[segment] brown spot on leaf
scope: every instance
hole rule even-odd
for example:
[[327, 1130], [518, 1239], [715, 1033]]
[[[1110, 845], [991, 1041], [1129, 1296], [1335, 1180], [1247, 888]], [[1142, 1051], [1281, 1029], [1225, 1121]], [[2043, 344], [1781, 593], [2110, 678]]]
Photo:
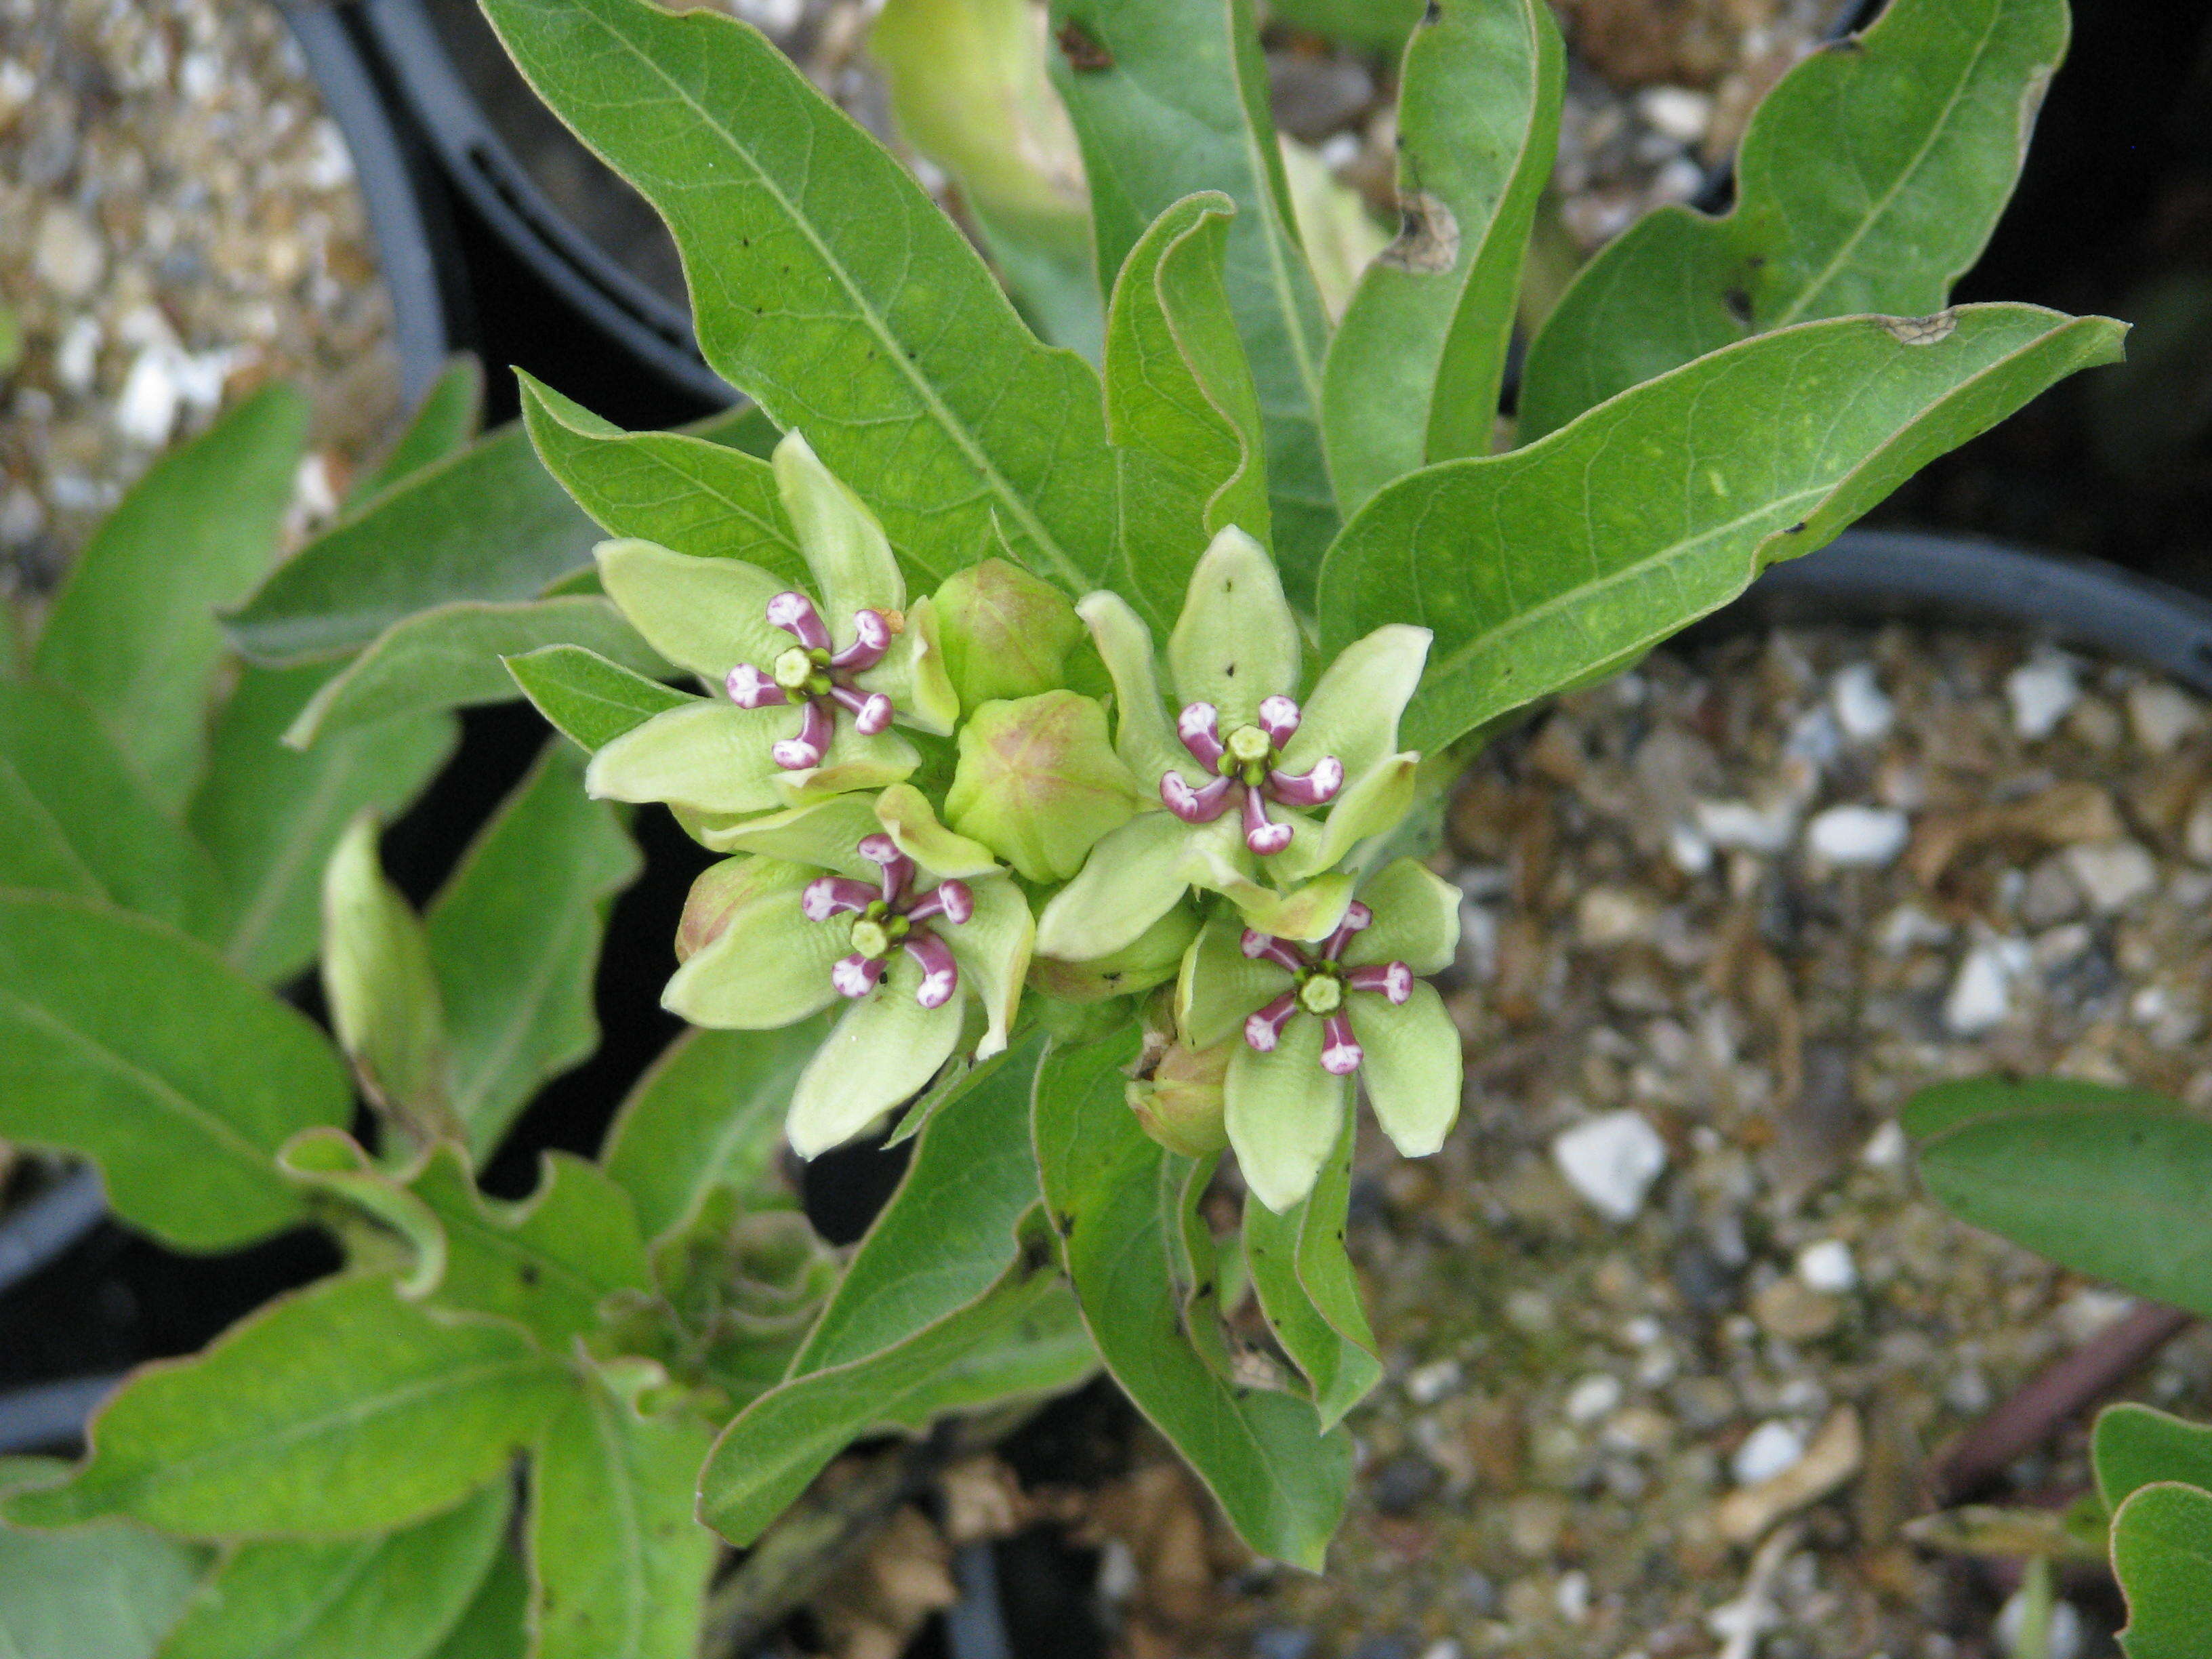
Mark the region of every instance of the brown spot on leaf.
[[1070, 68], [1079, 73], [1094, 73], [1113, 69], [1115, 61], [1111, 52], [1082, 24], [1073, 18], [1063, 22], [1056, 35], [1056, 41]]
[[1418, 274], [1435, 274], [1451, 270], [1457, 264], [1461, 236], [1455, 215], [1439, 196], [1418, 189], [1407, 191], [1401, 198], [1401, 228], [1396, 239], [1376, 257], [1379, 264]]

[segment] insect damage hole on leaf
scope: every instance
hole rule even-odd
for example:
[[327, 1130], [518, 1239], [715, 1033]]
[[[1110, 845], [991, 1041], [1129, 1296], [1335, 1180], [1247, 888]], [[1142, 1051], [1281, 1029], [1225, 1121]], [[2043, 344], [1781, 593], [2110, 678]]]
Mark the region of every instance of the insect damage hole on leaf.
[[1376, 258], [1377, 264], [1416, 274], [1437, 274], [1450, 271], [1457, 264], [1461, 238], [1456, 217], [1443, 199], [1432, 192], [1417, 189], [1407, 192], [1400, 201], [1401, 228], [1397, 236]]
[[1115, 68], [1115, 60], [1111, 52], [1079, 21], [1070, 19], [1063, 22], [1056, 34], [1056, 42], [1071, 68], [1079, 73], [1097, 73]]
[[1956, 308], [1948, 308], [1928, 316], [1914, 318], [1887, 318], [1877, 319], [1882, 328], [1900, 343], [1910, 346], [1929, 345], [1941, 342], [1954, 332], [1958, 325]]

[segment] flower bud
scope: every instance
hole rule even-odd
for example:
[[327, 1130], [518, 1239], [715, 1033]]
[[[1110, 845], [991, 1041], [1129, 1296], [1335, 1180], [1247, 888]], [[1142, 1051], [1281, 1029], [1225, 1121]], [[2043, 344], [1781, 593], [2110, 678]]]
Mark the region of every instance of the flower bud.
[[1176, 978], [1183, 955], [1200, 928], [1197, 918], [1188, 906], [1178, 905], [1146, 929], [1135, 941], [1109, 955], [1078, 963], [1034, 956], [1028, 980], [1032, 987], [1069, 1002], [1087, 1003], [1145, 991]]
[[1133, 817], [1146, 799], [1136, 779], [1113, 749], [1103, 707], [1094, 700], [1063, 690], [1035, 696], [987, 702], [975, 710], [959, 732], [957, 772], [946, 798], [946, 822], [958, 832], [986, 845], [1032, 881], [1062, 881], [1075, 876], [1095, 842]]
[[1228, 1143], [1224, 1121], [1224, 1080], [1237, 1042], [1232, 1039], [1200, 1051], [1176, 1042], [1165, 1051], [1150, 1078], [1127, 1085], [1127, 1100], [1146, 1134], [1168, 1150], [1187, 1157], [1202, 1157], [1218, 1151]]
[[985, 702], [1030, 696], [1063, 686], [1066, 659], [1085, 632], [1071, 604], [1059, 591], [1006, 561], [993, 558], [953, 574], [933, 596], [945, 665], [963, 710], [972, 712]]

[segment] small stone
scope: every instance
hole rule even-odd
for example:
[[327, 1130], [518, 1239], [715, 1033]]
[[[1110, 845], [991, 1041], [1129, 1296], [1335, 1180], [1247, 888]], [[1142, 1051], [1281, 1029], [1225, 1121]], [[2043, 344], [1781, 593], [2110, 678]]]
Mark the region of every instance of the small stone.
[[[2085, 1628], [2080, 1611], [2069, 1601], [2061, 1599], [2051, 1602], [2043, 1645], [2033, 1650], [2034, 1659], [2079, 1659], [2084, 1647]], [[2022, 1643], [2029, 1608], [2027, 1590], [2024, 1588], [2008, 1599], [1996, 1620], [1993, 1632], [2002, 1651], [2012, 1659], [2030, 1659], [2030, 1650]]]
[[2212, 865], [2212, 787], [2201, 790], [2183, 830], [2184, 850], [2193, 861], [2203, 865]]
[[1551, 1553], [1568, 1518], [1569, 1508], [1565, 1499], [1549, 1493], [1534, 1492], [1520, 1494], [1510, 1502], [1507, 1510], [1508, 1540], [1519, 1554], [1532, 1559], [1547, 1558]]
[[1953, 936], [1953, 928], [1909, 902], [1894, 907], [1876, 927], [1876, 941], [1886, 955], [1901, 957], [1919, 947], [1947, 945]]
[[1841, 1321], [1844, 1308], [1836, 1296], [1810, 1287], [1795, 1277], [1779, 1278], [1756, 1292], [1752, 1302], [1753, 1316], [1762, 1330], [1778, 1340], [1795, 1344], [1814, 1341], [1833, 1331]]
[[1464, 1659], [1464, 1650], [1460, 1644], [1453, 1638], [1445, 1638], [1439, 1639], [1421, 1652], [1420, 1659]]
[[1796, 832], [1796, 813], [1786, 800], [1762, 808], [1745, 800], [1698, 800], [1692, 805], [1698, 830], [1713, 847], [1771, 854], [1786, 849]]
[[1788, 1464], [1756, 1482], [1746, 1484], [1722, 1501], [1715, 1513], [1716, 1528], [1730, 1543], [1748, 1544], [1762, 1536], [1780, 1519], [1827, 1495], [1858, 1473], [1864, 1455], [1864, 1441], [1858, 1417], [1853, 1409], [1844, 1406], [1833, 1412], [1808, 1445]]
[[2081, 843], [2067, 848], [2063, 854], [2069, 869], [2094, 912], [2107, 915], [2117, 913], [2155, 890], [2159, 879], [2156, 862], [2139, 843], [2125, 839], [2108, 842]]
[[1310, 1659], [1318, 1643], [1314, 1632], [1292, 1626], [1267, 1626], [1255, 1632], [1252, 1639], [1251, 1652], [1254, 1659]]
[[1461, 1386], [1463, 1376], [1462, 1368], [1457, 1360], [1447, 1358], [1420, 1365], [1407, 1375], [1404, 1385], [1407, 1395], [1415, 1404], [1425, 1407], [1434, 1405], [1456, 1392]]
[[2029, 872], [2017, 906], [2022, 921], [2033, 927], [2046, 927], [2078, 914], [2084, 896], [2080, 887], [2069, 872], [2063, 857], [2053, 854], [2039, 861]]
[[1604, 1445], [1612, 1451], [1652, 1456], [1664, 1450], [1672, 1440], [1674, 1425], [1665, 1414], [1650, 1407], [1637, 1404], [1616, 1412], [1605, 1424], [1601, 1437]]
[[2163, 681], [2137, 684], [2128, 693], [2127, 709], [2130, 725], [2138, 743], [2153, 756], [2162, 756], [2169, 753], [2204, 721], [2202, 705], [2181, 690]]
[[1567, 1420], [1577, 1425], [1589, 1425], [1607, 1416], [1620, 1407], [1625, 1391], [1619, 1379], [1607, 1373], [1595, 1373], [1579, 1379], [1570, 1390], [1562, 1407]]
[[1370, 1498], [1376, 1510], [1385, 1516], [1401, 1516], [1409, 1514], [1436, 1490], [1440, 1476], [1435, 1466], [1416, 1454], [1404, 1453], [1389, 1459], [1376, 1474], [1370, 1486]]
[[1585, 890], [1577, 904], [1577, 928], [1581, 944], [1594, 948], [1607, 948], [1650, 939], [1656, 918], [1656, 908], [1644, 896], [1617, 888], [1600, 886]]
[[1956, 1036], [1974, 1036], [2002, 1025], [2011, 1012], [2011, 981], [2028, 963], [2027, 948], [2017, 940], [2000, 939], [1976, 945], [1963, 959], [1943, 1007], [1944, 1024]]
[[2136, 1300], [2125, 1293], [2093, 1285], [2076, 1291], [2057, 1309], [2054, 1317], [2070, 1341], [2077, 1346], [2086, 1343], [2136, 1309]]
[[1730, 1475], [1740, 1486], [1751, 1486], [1771, 1479], [1795, 1465], [1804, 1456], [1807, 1448], [1803, 1431], [1791, 1424], [1771, 1420], [1760, 1424], [1735, 1450], [1729, 1461]]
[[1836, 866], [1875, 868], [1889, 865], [1902, 853], [1911, 836], [1911, 824], [1905, 813], [1891, 809], [1846, 804], [1828, 809], [1817, 815], [1808, 826], [1807, 844], [1811, 853]]
[[97, 230], [87, 219], [64, 203], [49, 201], [40, 218], [33, 260], [33, 270], [40, 280], [59, 295], [74, 301], [88, 298], [99, 285], [106, 266], [106, 250]]
[[1799, 1253], [1796, 1265], [1798, 1276], [1808, 1286], [1817, 1291], [1836, 1293], [1848, 1292], [1856, 1287], [1859, 1277], [1850, 1248], [1841, 1240], [1828, 1239], [1808, 1245]]
[[2012, 711], [2014, 732], [2024, 740], [2039, 740], [2048, 736], [2081, 697], [2077, 667], [2073, 659], [2045, 648], [2007, 676], [2004, 690]]
[[1887, 735], [1895, 722], [1895, 704], [1881, 689], [1873, 664], [1859, 662], [1849, 665], [1834, 675], [1829, 698], [1837, 720], [1845, 736], [1856, 741], [1870, 742]]
[[1909, 1152], [1909, 1140], [1900, 1123], [1893, 1119], [1883, 1121], [1869, 1138], [1860, 1153], [1861, 1161], [1869, 1167], [1881, 1170], [1896, 1169], [1903, 1164]]
[[1657, 132], [1685, 146], [1702, 140], [1711, 121], [1714, 105], [1711, 95], [1688, 88], [1669, 85], [1645, 87], [1636, 97], [1636, 110], [1645, 124]]
[[1581, 1570], [1574, 1570], [1563, 1574], [1558, 1581], [1554, 1592], [1554, 1605], [1561, 1619], [1569, 1624], [1578, 1626], [1587, 1621], [1590, 1612], [1591, 1587], [1588, 1574]]
[[[1674, 824], [1668, 833], [1668, 851], [1669, 858], [1683, 873], [1692, 876], [1702, 875], [1711, 867], [1714, 856], [1714, 844], [1700, 831], [1687, 823]], [[2212, 854], [2208, 854], [2206, 861], [2212, 861]], [[2208, 821], [2212, 821], [2212, 815], [2208, 815]]]
[[1593, 1117], [1559, 1134], [1551, 1145], [1554, 1162], [1569, 1185], [1601, 1214], [1616, 1222], [1627, 1222], [1638, 1212], [1652, 1183], [1667, 1165], [1665, 1144], [1648, 1120], [1631, 1108]]

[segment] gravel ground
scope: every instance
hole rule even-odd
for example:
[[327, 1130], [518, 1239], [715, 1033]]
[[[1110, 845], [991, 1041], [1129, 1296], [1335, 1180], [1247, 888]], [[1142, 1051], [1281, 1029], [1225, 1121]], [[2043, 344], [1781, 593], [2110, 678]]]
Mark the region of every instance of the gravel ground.
[[34, 592], [51, 586], [88, 531], [165, 444], [202, 428], [222, 404], [270, 377], [295, 377], [314, 396], [318, 452], [302, 498], [309, 507], [335, 493], [344, 470], [384, 436], [397, 409], [396, 371], [385, 343], [388, 315], [348, 156], [274, 8], [255, 0], [0, 0], [0, 307], [12, 313], [23, 345], [20, 366], [0, 380], [0, 578]]
[[[1463, 1121], [1440, 1157], [1411, 1164], [1366, 1147], [1351, 1240], [1384, 1343], [1389, 1380], [1352, 1419], [1362, 1474], [1328, 1579], [1243, 1568], [1216, 1534], [1210, 1576], [1183, 1559], [1147, 1576], [1143, 1535], [1124, 1537], [1125, 1652], [1267, 1659], [1958, 1659], [1988, 1653], [1995, 1600], [1979, 1577], [1905, 1543], [1899, 1527], [1924, 1509], [1928, 1455], [2040, 1367], [2105, 1329], [2130, 1304], [1948, 1218], [1918, 1196], [1893, 1110], [1924, 1083], [1996, 1069], [2136, 1083], [2212, 1107], [2212, 721], [2203, 702], [2154, 678], [1998, 640], [1893, 631], [1783, 633], [1659, 657], [1501, 742], [1470, 772], [1452, 805], [1446, 867], [1467, 895], [1465, 944], [1451, 1000], [1469, 1041], [1471, 1087]], [[2186, 1413], [2212, 1408], [2212, 1340], [2196, 1330], [2171, 1343], [2135, 1392]], [[2010, 1471], [2015, 1492], [2078, 1492], [2086, 1480], [2078, 1435]], [[2106, 1607], [2081, 1607], [2093, 1654]]]

